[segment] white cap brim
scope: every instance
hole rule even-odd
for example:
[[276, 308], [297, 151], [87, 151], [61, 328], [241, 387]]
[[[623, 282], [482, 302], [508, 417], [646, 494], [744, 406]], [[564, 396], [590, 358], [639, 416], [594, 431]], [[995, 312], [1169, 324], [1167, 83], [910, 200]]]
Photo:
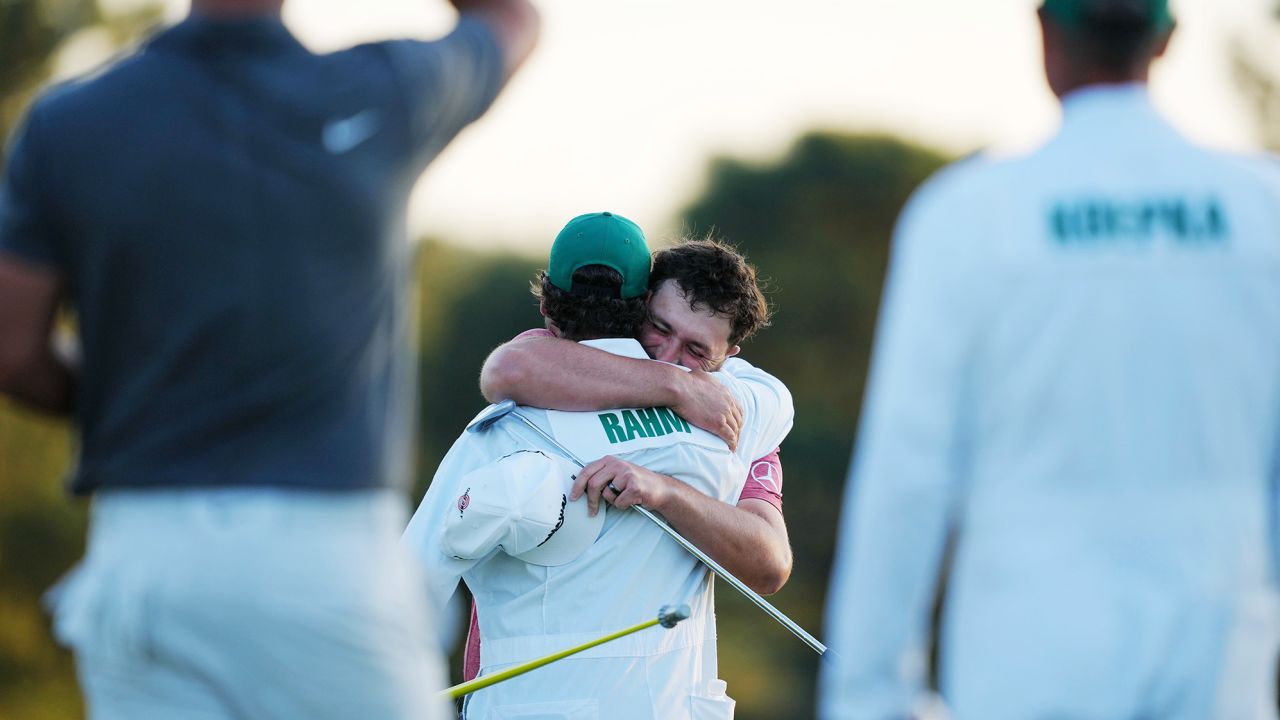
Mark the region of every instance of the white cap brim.
[[567, 564], [587, 550], [600, 534], [606, 513], [603, 504], [594, 518], [590, 517], [585, 496], [574, 503], [567, 501], [578, 469], [566, 459], [534, 450], [520, 450], [473, 470], [463, 477], [460, 484], [466, 488], [444, 520], [442, 548], [447, 554], [464, 559], [479, 559], [499, 548], [510, 556], [532, 564], [551, 566]]
[[542, 544], [513, 556], [528, 563], [543, 566], [557, 566], [567, 564], [577, 558], [593, 544], [601, 532], [606, 513], [606, 506], [602, 502], [595, 517], [590, 517], [586, 495], [573, 502], [567, 501], [567, 488], [565, 492], [564, 522]]

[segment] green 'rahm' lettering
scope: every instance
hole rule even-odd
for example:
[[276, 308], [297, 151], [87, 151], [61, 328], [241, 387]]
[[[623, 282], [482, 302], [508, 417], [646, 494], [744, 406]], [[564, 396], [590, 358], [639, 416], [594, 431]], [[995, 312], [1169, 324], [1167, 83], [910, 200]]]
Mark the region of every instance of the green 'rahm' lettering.
[[655, 409], [663, 424], [668, 430], [668, 432], [682, 432], [691, 434], [691, 430], [689, 424], [682, 418], [668, 408], [663, 407]]
[[666, 434], [667, 431], [663, 429], [655, 408], [637, 409], [640, 420], [645, 428], [645, 432], [648, 437], [660, 437]]
[[664, 407], [654, 408], [657, 416], [661, 422], [666, 433], [674, 432], [679, 429], [679, 425], [673, 413], [670, 409]]
[[622, 410], [621, 412], [624, 425], [626, 429], [627, 441], [631, 440], [638, 436], [642, 438], [647, 437], [643, 428], [633, 413], [629, 410]]
[[657, 438], [673, 432], [692, 433], [690, 424], [667, 407], [624, 409], [618, 412], [604, 412], [597, 415], [610, 444], [616, 444], [633, 440], [637, 438]]
[[611, 413], [600, 413], [598, 416], [611, 445], [628, 439], [624, 437], [624, 431], [620, 424], [617, 416]]

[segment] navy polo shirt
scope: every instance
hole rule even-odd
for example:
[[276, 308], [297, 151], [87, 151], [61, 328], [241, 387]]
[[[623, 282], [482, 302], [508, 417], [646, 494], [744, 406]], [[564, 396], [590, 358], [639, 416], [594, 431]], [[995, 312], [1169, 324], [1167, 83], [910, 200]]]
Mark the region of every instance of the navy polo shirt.
[[155, 36], [137, 52], [94, 76], [55, 87], [38, 100], [12, 141], [0, 194], [0, 252], [55, 268], [65, 280], [81, 334], [83, 360], [75, 402], [81, 449], [73, 490], [186, 486], [376, 487], [405, 481], [414, 394], [406, 306], [411, 270], [403, 223], [408, 193], [427, 163], [466, 125], [484, 112], [503, 84], [503, 57], [490, 28], [465, 18], [451, 34], [436, 42], [398, 41], [369, 44], [325, 56], [310, 53], [275, 19], [226, 22], [192, 18]]

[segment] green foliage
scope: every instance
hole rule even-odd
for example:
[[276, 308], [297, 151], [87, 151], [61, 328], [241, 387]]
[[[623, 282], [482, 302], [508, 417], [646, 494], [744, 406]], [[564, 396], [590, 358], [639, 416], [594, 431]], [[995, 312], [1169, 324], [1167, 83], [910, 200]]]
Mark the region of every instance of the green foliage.
[[521, 332], [544, 325], [535, 300], [529, 293], [529, 282], [540, 265], [538, 260], [510, 255], [484, 255], [429, 241], [419, 252], [420, 318], [420, 434], [418, 466], [419, 477], [412, 497], [415, 502], [422, 496], [440, 460], [466, 424], [486, 403], [479, 391], [479, 371], [490, 350]]
[[[709, 232], [739, 247], [769, 280], [771, 296], [778, 310], [774, 325], [749, 347], [750, 355], [784, 378], [812, 377], [836, 380], [824, 393], [800, 398], [797, 414], [821, 425], [850, 426], [859, 400], [867, 347], [850, 347], [850, 342], [871, 338], [889, 239], [897, 212], [913, 188], [944, 161], [942, 157], [890, 138], [812, 134], [798, 140], [782, 162], [770, 167], [754, 167], [725, 159], [713, 165], [709, 190], [684, 213], [685, 224], [694, 235]], [[814, 344], [813, 338], [831, 338]]]
[[40, 608], [40, 596], [79, 556], [84, 540], [84, 507], [67, 501], [61, 482], [70, 458], [69, 427], [63, 423], [27, 413], [0, 399], [0, 718], [42, 718], [73, 717], [80, 714], [80, 700], [75, 686], [70, 655], [52, 642], [47, 621]]
[[[1232, 48], [1231, 56], [1232, 68], [1236, 81], [1253, 114], [1259, 142], [1274, 152], [1280, 152], [1280, 75], [1276, 74], [1275, 68], [1280, 67], [1280, 53], [1272, 42], [1259, 42], [1250, 47], [1238, 38]], [[1276, 38], [1280, 33], [1280, 1], [1272, 5], [1270, 16], [1271, 24], [1260, 28], [1261, 37]]]
[[[890, 137], [817, 133], [800, 138], [780, 162], [760, 166], [722, 158], [713, 164], [707, 190], [683, 212], [684, 225], [694, 237], [709, 233], [740, 248], [767, 279], [776, 312], [774, 324], [743, 348], [743, 357], [775, 374], [790, 387], [796, 403], [796, 424], [783, 446], [785, 511], [796, 561], [791, 581], [772, 601], [810, 631], [819, 629], [840, 504], [859, 410], [892, 230], [897, 214], [914, 188], [948, 159], [941, 155]], [[724, 587], [717, 594], [722, 675], [739, 701], [737, 718], [811, 717], [818, 660], [809, 650]]]
[[0, 2], [0, 129], [5, 136], [36, 87], [50, 75], [55, 50], [76, 31], [99, 20], [99, 13], [94, 0], [62, 0], [55, 2], [39, 2], [35, 0], [17, 0], [13, 2]]
[[[144, 4], [126, 13], [103, 14], [96, 0], [0, 0], [0, 147], [26, 109], [35, 93], [54, 72], [59, 49], [77, 34], [90, 29], [104, 31], [109, 39], [118, 47], [127, 45], [139, 38], [145, 29], [158, 21], [162, 10], [159, 0], [150, 5]], [[4, 151], [0, 148], [0, 163], [4, 157]]]

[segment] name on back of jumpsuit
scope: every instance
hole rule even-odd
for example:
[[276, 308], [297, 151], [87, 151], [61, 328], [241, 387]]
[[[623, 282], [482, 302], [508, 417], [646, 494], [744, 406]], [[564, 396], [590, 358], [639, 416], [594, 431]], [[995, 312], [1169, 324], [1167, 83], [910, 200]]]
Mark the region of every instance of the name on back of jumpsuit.
[[692, 430], [688, 422], [668, 408], [658, 407], [654, 408], [630, 409], [598, 413], [598, 417], [610, 445], [641, 438], [659, 437], [676, 432], [691, 434]]
[[1196, 199], [1187, 197], [1171, 196], [1125, 200], [1110, 198], [1087, 198], [1057, 201], [1051, 207], [1048, 219], [1051, 237], [1059, 246], [1088, 246], [1119, 243], [1144, 244], [1162, 237], [1183, 246], [1202, 247], [1223, 244], [1229, 239], [1229, 224], [1222, 203], [1215, 197]]

